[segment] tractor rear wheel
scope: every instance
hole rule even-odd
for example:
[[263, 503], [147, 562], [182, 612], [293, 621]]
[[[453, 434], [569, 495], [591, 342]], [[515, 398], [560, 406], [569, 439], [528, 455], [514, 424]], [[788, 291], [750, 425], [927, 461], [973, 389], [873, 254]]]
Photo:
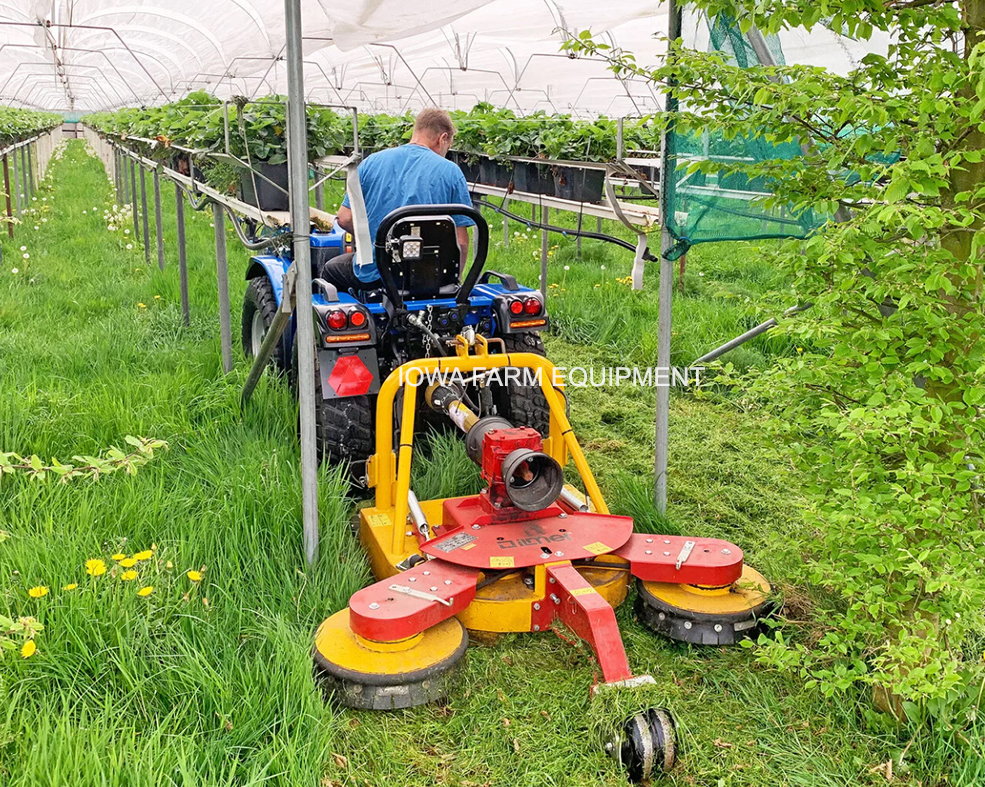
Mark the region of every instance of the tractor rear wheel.
[[[528, 426], [535, 429], [547, 438], [550, 427], [550, 409], [541, 389], [535, 386], [524, 385], [522, 376], [520, 382], [510, 381], [495, 389], [494, 398], [498, 413], [516, 426]], [[502, 337], [507, 353], [532, 353], [546, 358], [546, 351], [539, 333], [531, 333], [507, 334]], [[565, 398], [565, 412], [568, 413], [568, 405]], [[558, 392], [564, 398], [563, 392]]]
[[[244, 352], [247, 358], [254, 359], [259, 353], [260, 347], [276, 315], [278, 307], [272, 284], [264, 275], [250, 280], [244, 296], [242, 315], [242, 341]], [[284, 373], [287, 368], [290, 346], [282, 336], [271, 356], [270, 365], [279, 375]]]

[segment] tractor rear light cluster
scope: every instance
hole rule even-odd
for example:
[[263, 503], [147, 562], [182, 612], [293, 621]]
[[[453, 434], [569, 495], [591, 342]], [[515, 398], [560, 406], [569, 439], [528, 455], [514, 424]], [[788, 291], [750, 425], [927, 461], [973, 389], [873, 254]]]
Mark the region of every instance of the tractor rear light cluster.
[[357, 329], [364, 328], [368, 322], [368, 318], [365, 312], [357, 309], [347, 313], [340, 308], [329, 313], [327, 319], [327, 323], [329, 328], [334, 331], [341, 331], [347, 329]]
[[535, 316], [541, 313], [542, 307], [541, 301], [536, 298], [531, 297], [524, 300], [523, 309], [525, 314], [531, 316]]

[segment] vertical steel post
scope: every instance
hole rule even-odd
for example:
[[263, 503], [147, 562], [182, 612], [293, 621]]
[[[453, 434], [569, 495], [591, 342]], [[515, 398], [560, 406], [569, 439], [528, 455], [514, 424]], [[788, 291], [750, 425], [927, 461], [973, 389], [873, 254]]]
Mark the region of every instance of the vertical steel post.
[[153, 186], [155, 206], [156, 239], [157, 249], [157, 253], [159, 269], [164, 272], [165, 266], [164, 243], [163, 236], [161, 194], [161, 181], [160, 176], [162, 165], [159, 163], [155, 169], [153, 175]]
[[[677, 110], [677, 101], [669, 83], [665, 107], [668, 117], [661, 141], [660, 207], [661, 219], [661, 247], [658, 310], [657, 365], [659, 382], [659, 369], [665, 369], [666, 385], [656, 384], [654, 479], [654, 502], [658, 512], [665, 513], [667, 505], [667, 481], [669, 426], [669, 417], [672, 303], [674, 281], [673, 264], [666, 256], [675, 241], [668, 229], [668, 219], [673, 209], [672, 200], [673, 190], [670, 183], [673, 171], [670, 136], [673, 132], [674, 114]], [[670, 46], [680, 36], [681, 12], [675, 0], [668, 0], [669, 30]]]
[[[541, 257], [540, 290], [546, 304], [548, 280], [548, 253], [549, 235], [546, 226], [542, 231]], [[546, 206], [541, 206], [541, 224], [546, 225], [549, 221], [549, 208]]]
[[[577, 259], [581, 259], [582, 253], [582, 238], [580, 234], [576, 237]], [[582, 231], [583, 223], [583, 213], [579, 211], [577, 223], [577, 230], [579, 233]]]
[[127, 160], [129, 161], [130, 177], [130, 200], [132, 205], [134, 241], [139, 242], [139, 215], [137, 201], [136, 172], [136, 162], [127, 154]]
[[315, 421], [314, 333], [311, 308], [312, 292], [310, 253], [310, 220], [307, 193], [307, 148], [302, 55], [302, 33], [300, 0], [285, 0], [286, 44], [286, 61], [288, 80], [288, 140], [289, 185], [294, 264], [296, 268], [297, 303], [296, 316], [298, 326], [300, 430], [304, 552], [309, 564], [314, 562], [318, 549], [317, 463]]
[[213, 203], [214, 217], [214, 231], [216, 254], [218, 297], [220, 326], [221, 353], [223, 370], [227, 374], [231, 372], [233, 367], [228, 274], [224, 217], [224, 207], [218, 203]]
[[28, 165], [26, 151], [27, 146], [23, 145], [20, 149], [21, 157], [21, 192], [24, 202], [24, 210], [30, 209], [30, 191], [29, 184]]
[[5, 197], [6, 209], [6, 215], [8, 220], [7, 227], [7, 231], [10, 239], [14, 238], [13, 214], [11, 196], [11, 183], [9, 162], [9, 158], [6, 153], [3, 157], [3, 173]]
[[25, 146], [28, 166], [27, 166], [29, 194], [33, 198], [36, 191], [36, 180], [34, 166], [36, 157], [32, 153], [33, 143]]
[[176, 198], [176, 209], [177, 239], [179, 266], [181, 302], [184, 323], [186, 327], [190, 326], [190, 312], [186, 250], [183, 190], [177, 182], [175, 186]]
[[151, 261], [149, 241], [149, 221], [146, 182], [146, 171], [142, 163], [139, 168], [140, 173], [141, 206], [142, 216], [143, 240], [146, 264], [149, 266]]
[[11, 183], [15, 201], [16, 213], [18, 217], [21, 215], [21, 204], [18, 167], [17, 159], [18, 157], [16, 149], [11, 157], [12, 173]]
[[114, 179], [116, 194], [116, 203], [120, 205], [123, 201], [122, 196], [122, 180], [120, 170], [120, 156], [118, 150], [114, 147], [112, 150], [113, 157]]
[[[324, 182], [316, 184], [315, 189], [315, 207], [319, 210], [324, 210]], [[319, 174], [316, 170], [315, 174], [316, 180], [319, 178]]]

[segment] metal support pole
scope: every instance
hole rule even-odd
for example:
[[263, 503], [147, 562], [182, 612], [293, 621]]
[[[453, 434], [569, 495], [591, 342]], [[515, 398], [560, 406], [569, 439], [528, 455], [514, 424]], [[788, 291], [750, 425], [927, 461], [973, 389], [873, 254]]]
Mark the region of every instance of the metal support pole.
[[300, 0], [285, 0], [286, 44], [286, 61], [288, 80], [288, 140], [289, 184], [294, 265], [297, 271], [297, 324], [298, 328], [300, 429], [304, 551], [308, 564], [313, 563], [317, 555], [319, 534], [318, 529], [317, 466], [315, 421], [314, 333], [311, 306], [312, 294], [309, 227], [310, 221], [307, 194], [307, 149], [302, 52], [302, 32]]
[[[504, 249], [509, 247], [509, 242], [510, 238], [509, 231], [509, 220], [507, 216], [503, 215], [503, 245]], [[507, 200], [504, 196], [503, 203], [504, 209], [507, 201]]]
[[[667, 385], [656, 385], [655, 440], [654, 473], [655, 477], [654, 500], [657, 511], [664, 515], [667, 505], [667, 473], [668, 463], [670, 375], [673, 279], [673, 263], [666, 256], [674, 244], [674, 239], [667, 228], [672, 204], [673, 189], [669, 186], [672, 174], [670, 135], [673, 131], [674, 115], [677, 109], [677, 101], [669, 84], [665, 108], [669, 119], [662, 136], [661, 151], [660, 205], [661, 209], [661, 243], [658, 312], [657, 367], [667, 370]], [[675, 0], [669, 0], [669, 38], [672, 46], [680, 34], [681, 14]]]
[[34, 167], [36, 157], [32, 153], [33, 144], [29, 144], [25, 146], [27, 161], [28, 185], [30, 198], [33, 198], [36, 191], [36, 181]]
[[30, 194], [28, 168], [26, 152], [26, 146], [20, 147], [21, 159], [21, 192], [24, 202], [24, 210], [30, 209]]
[[216, 251], [217, 281], [220, 325], [221, 354], [223, 370], [227, 374], [231, 372], [233, 368], [228, 273], [224, 216], [224, 207], [218, 203], [213, 203], [214, 217], [214, 232]]
[[[577, 258], [581, 260], [582, 252], [582, 238], [580, 234], [577, 234], [576, 240]], [[578, 233], [581, 233], [583, 225], [583, 213], [579, 211], [577, 222], [577, 229]]]
[[14, 195], [16, 211], [18, 218], [21, 214], [21, 201], [17, 157], [17, 153], [16, 149], [11, 157], [12, 171], [12, 176], [11, 183]]
[[150, 265], [149, 226], [148, 208], [146, 182], [146, 172], [144, 166], [140, 164], [140, 179], [141, 201], [143, 236], [145, 259], [148, 266]]
[[160, 176], [162, 165], [159, 163], [153, 174], [153, 186], [155, 206], [156, 239], [157, 247], [157, 253], [159, 269], [164, 272], [165, 266], [164, 243], [163, 236], [161, 194], [161, 181]]
[[179, 266], [181, 302], [183, 317], [183, 322], [186, 327], [190, 326], [190, 310], [188, 284], [184, 214], [184, 204], [183, 191], [180, 185], [175, 183], [176, 199], [176, 209], [177, 239]]
[[540, 289], [542, 296], [546, 303], [548, 280], [548, 253], [549, 235], [546, 226], [549, 222], [549, 208], [546, 206], [541, 206], [541, 224], [546, 227], [542, 230], [541, 258]]
[[[319, 210], [324, 210], [324, 183], [320, 182], [315, 187], [315, 207]], [[318, 173], [316, 171], [316, 178], [318, 177]]]
[[139, 214], [137, 202], [136, 171], [136, 163], [128, 156], [126, 157], [129, 162], [130, 176], [130, 199], [132, 207], [132, 212], [134, 239], [136, 243], [139, 239]]
[[13, 214], [11, 196], [11, 185], [9, 161], [9, 157], [6, 153], [3, 157], [3, 173], [6, 210], [6, 215], [8, 220], [7, 227], [8, 235], [10, 239], [14, 238]]

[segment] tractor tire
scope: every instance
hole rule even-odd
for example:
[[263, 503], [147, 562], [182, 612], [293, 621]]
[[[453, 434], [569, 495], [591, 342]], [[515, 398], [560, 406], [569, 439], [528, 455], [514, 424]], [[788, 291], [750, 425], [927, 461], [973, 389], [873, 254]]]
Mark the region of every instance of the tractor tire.
[[[247, 358], [251, 359], [255, 358], [263, 338], [273, 322], [278, 308], [276, 298], [270, 281], [264, 276], [251, 279], [244, 295], [241, 330], [243, 349]], [[278, 375], [282, 375], [287, 371], [290, 348], [282, 337], [275, 348], [270, 360], [270, 366]]]
[[337, 463], [348, 462], [350, 478], [358, 484], [364, 479], [366, 462], [375, 451], [375, 396], [364, 395], [341, 398], [323, 399], [318, 358], [316, 352], [315, 363], [315, 395], [316, 439], [319, 462]]
[[[495, 390], [494, 397], [498, 413], [516, 426], [527, 426], [535, 429], [547, 438], [550, 427], [550, 410], [542, 391], [538, 388], [510, 382]], [[546, 357], [546, 352], [540, 334], [532, 333], [509, 334], [502, 336], [507, 353], [530, 353]], [[568, 404], [565, 398], [565, 412], [568, 413]]]

